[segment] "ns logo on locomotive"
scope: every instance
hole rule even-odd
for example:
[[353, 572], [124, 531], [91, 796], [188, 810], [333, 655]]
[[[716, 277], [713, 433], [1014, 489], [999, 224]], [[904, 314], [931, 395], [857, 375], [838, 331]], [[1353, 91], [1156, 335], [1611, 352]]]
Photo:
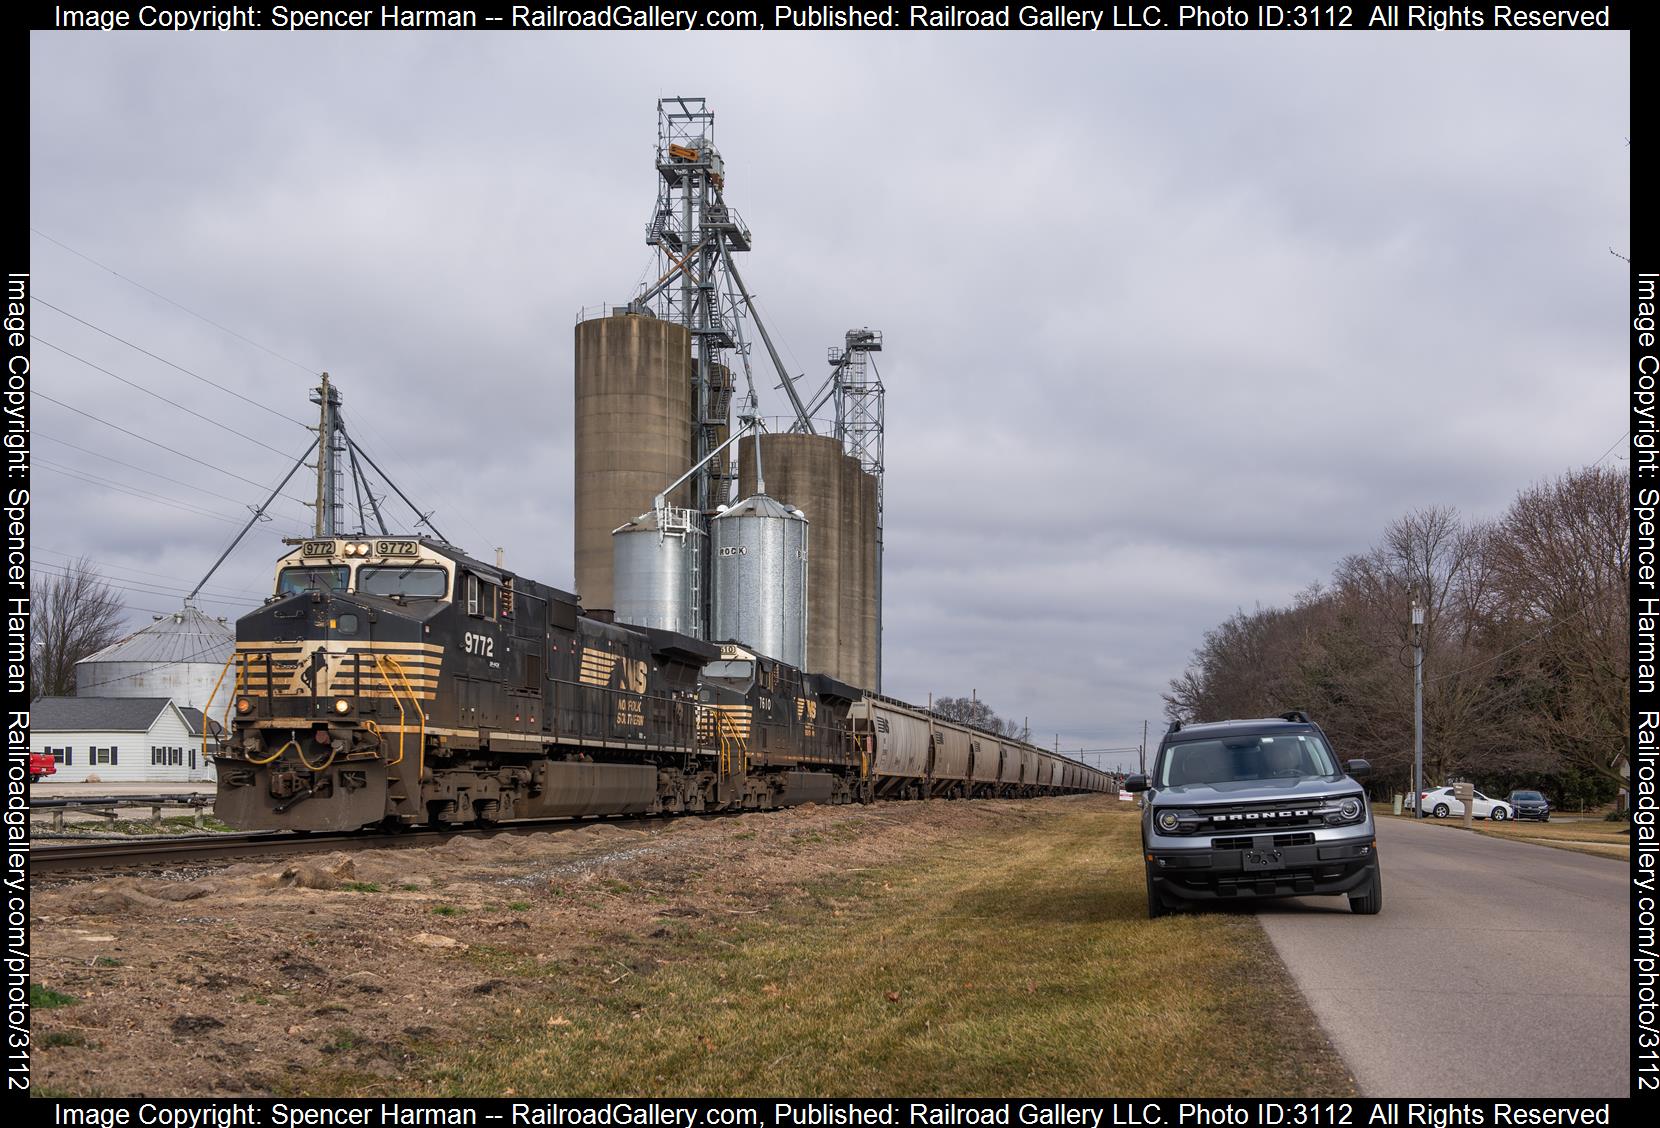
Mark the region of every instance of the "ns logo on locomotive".
[[942, 720], [916, 708], [788, 665], [734, 643], [718, 646], [672, 632], [618, 624], [583, 613], [576, 596], [479, 561], [438, 540], [410, 537], [307, 539], [278, 562], [273, 596], [237, 623], [235, 649], [216, 693], [228, 721], [216, 759], [219, 817], [238, 829], [344, 830], [376, 825], [441, 824], [575, 816], [765, 809], [804, 803], [868, 802], [878, 797], [1012, 797], [1112, 789], [1110, 776], [1036, 747]]

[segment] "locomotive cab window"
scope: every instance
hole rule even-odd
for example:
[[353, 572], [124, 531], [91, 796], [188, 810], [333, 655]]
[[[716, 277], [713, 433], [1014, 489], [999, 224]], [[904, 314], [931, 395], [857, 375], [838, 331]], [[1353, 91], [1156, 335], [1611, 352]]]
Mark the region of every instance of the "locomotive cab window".
[[498, 586], [469, 572], [465, 581], [467, 612], [471, 616], [484, 618], [494, 621], [498, 616], [498, 606], [499, 590]]
[[278, 574], [277, 595], [287, 595], [316, 590], [340, 592], [347, 588], [349, 568], [344, 565], [314, 565], [282, 568]]
[[754, 675], [754, 662], [746, 660], [728, 660], [709, 663], [704, 669], [705, 679], [734, 683], [748, 684]]
[[362, 594], [411, 598], [444, 598], [447, 592], [447, 581], [443, 569], [429, 566], [366, 566], [359, 567], [357, 589]]

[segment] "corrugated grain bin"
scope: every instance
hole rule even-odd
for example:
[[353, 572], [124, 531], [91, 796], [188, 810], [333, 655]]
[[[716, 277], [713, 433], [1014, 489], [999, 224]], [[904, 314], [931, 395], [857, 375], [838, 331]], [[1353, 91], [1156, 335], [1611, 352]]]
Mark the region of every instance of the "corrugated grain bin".
[[761, 653], [800, 668], [805, 668], [810, 628], [808, 619], [809, 583], [809, 522], [801, 513], [764, 494], [746, 498], [718, 514], [709, 524], [715, 576], [714, 638], [739, 642]]
[[690, 509], [666, 508], [645, 513], [613, 532], [615, 622], [669, 630], [694, 637], [701, 637], [701, 603], [707, 583], [702, 573], [706, 536], [701, 515]]
[[[119, 698], [171, 698], [177, 706], [204, 709], [236, 643], [234, 629], [223, 620], [212, 618], [188, 605], [173, 614], [159, 616], [149, 625], [75, 664], [76, 694], [82, 697]], [[228, 688], [221, 688], [215, 707], [227, 701]], [[229, 688], [231, 680], [227, 675], [224, 685]]]

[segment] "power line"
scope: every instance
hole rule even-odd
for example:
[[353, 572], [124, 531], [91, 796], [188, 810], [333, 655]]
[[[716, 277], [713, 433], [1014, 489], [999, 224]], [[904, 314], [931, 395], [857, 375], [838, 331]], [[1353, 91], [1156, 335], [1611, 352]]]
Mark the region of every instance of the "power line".
[[[372, 436], [384, 444], [383, 448], [398, 449], [371, 424], [366, 413], [362, 416], [354, 416], [351, 423], [354, 428], [361, 426]], [[488, 536], [467, 518], [465, 507], [454, 507], [453, 511], [465, 526], [473, 531], [482, 543], [493, 543]], [[421, 487], [422, 492], [427, 496], [443, 500], [442, 494], [438, 491], [431, 489], [430, 485], [415, 475], [407, 473], [407, 466], [399, 469], [400, 475], [407, 474], [406, 479]], [[373, 462], [372, 457], [360, 439], [353, 439], [367, 460]]]
[[37, 429], [33, 436], [64, 446], [172, 483], [184, 486], [239, 505], [246, 504], [240, 499], [218, 493], [182, 480], [172, 478], [84, 447], [45, 434]]
[[[32, 543], [30, 552], [42, 552], [71, 561], [82, 560], [96, 567], [99, 571], [122, 572], [168, 580], [177, 579], [174, 575], [151, 572], [125, 565], [117, 565], [87, 557], [82, 554], [71, 554]], [[257, 593], [249, 589], [210, 588], [220, 594], [250, 596], [257, 599], [263, 599], [267, 593]]]
[[1429, 684], [1453, 677], [1457, 677], [1495, 662], [1499, 659], [1525, 647], [1572, 619], [1586, 613], [1590, 608], [1586, 604], [1562, 616], [1552, 618], [1542, 630], [1526, 639], [1481, 661], [1425, 680]]
[[[147, 585], [134, 581], [121, 581], [110, 579], [102, 581], [108, 586], [122, 592], [137, 592], [143, 595], [155, 595], [173, 598], [182, 598], [187, 589], [179, 588], [168, 588], [161, 585]], [[67, 578], [72, 574], [47, 563], [35, 562], [31, 569], [58, 578]], [[216, 597], [198, 597], [205, 601], [234, 607], [245, 608], [249, 605], [247, 601]], [[173, 612], [160, 612], [167, 615]]]
[[286, 455], [283, 451], [173, 400], [56, 345], [37, 335], [34, 340], [93, 369], [102, 372], [123, 383], [174, 407], [192, 416], [219, 428], [237, 437], [280, 455]]
[[150, 351], [118, 335], [73, 314], [37, 296], [32, 299], [37, 303], [55, 311], [140, 353], [222, 391], [249, 404], [298, 426], [307, 427], [305, 423], [251, 398]]
[[76, 480], [114, 490], [124, 494], [171, 507], [194, 515], [203, 516], [233, 524], [241, 524], [237, 519], [133, 487], [129, 487], [98, 476], [87, 476], [43, 458], [37, 458], [36, 462], [41, 468]]
[[[45, 400], [97, 422], [192, 462], [261, 489], [266, 488], [260, 483], [246, 478], [142, 435], [107, 421], [57, 399], [43, 392], [36, 390], [31, 392], [32, 396]], [[307, 508], [312, 507], [310, 502], [284, 494], [283, 496]]]
[[292, 359], [205, 316], [115, 270], [36, 228], [31, 226], [31, 231], [50, 242], [145, 292], [150, 294], [224, 332], [312, 375], [317, 375], [317, 370]]
[[1598, 465], [1605, 459], [1631, 435], [1628, 430], [1612, 443], [1606, 451], [1594, 461], [1592, 465]]

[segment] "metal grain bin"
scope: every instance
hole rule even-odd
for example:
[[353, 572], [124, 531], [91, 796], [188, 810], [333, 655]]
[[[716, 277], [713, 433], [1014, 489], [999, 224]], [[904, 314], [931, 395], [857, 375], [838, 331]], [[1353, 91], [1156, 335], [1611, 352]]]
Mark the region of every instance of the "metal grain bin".
[[808, 614], [808, 521], [801, 512], [762, 494], [742, 500], [715, 516], [710, 525], [715, 597], [713, 621], [716, 639], [736, 641], [797, 668], [805, 668], [809, 635]]
[[615, 618], [617, 622], [668, 630], [701, 638], [701, 607], [704, 585], [701, 564], [706, 536], [701, 515], [692, 510], [668, 507], [643, 514], [613, 532]]
[[[621, 312], [580, 322], [575, 328], [575, 581], [584, 607], [614, 607], [612, 532], [652, 505], [655, 495], [692, 465], [693, 414], [689, 331], [684, 326], [648, 315]], [[687, 486], [667, 498], [671, 505], [689, 504]]]
[[[180, 707], [205, 708], [235, 645], [235, 631], [224, 620], [208, 617], [188, 604], [174, 614], [157, 616], [153, 623], [78, 662], [75, 669], [77, 697], [169, 697]], [[228, 689], [221, 689], [214, 711], [227, 700]]]

